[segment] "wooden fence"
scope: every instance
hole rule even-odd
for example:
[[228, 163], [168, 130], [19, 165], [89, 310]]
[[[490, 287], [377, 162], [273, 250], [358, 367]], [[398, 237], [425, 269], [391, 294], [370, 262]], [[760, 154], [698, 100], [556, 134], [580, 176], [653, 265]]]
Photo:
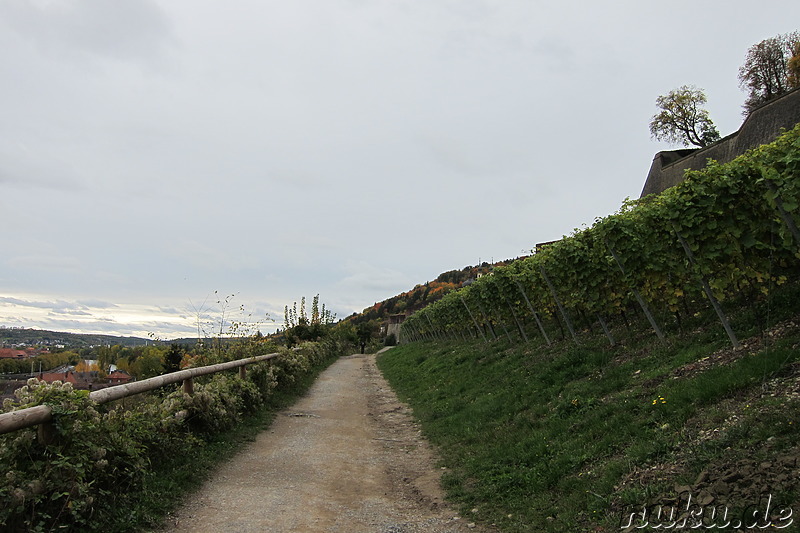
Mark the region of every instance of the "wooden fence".
[[[157, 389], [164, 386], [182, 381], [184, 393], [193, 394], [193, 378], [232, 369], [239, 368], [241, 379], [246, 376], [246, 365], [279, 357], [280, 353], [273, 353], [264, 355], [201, 367], [188, 369], [122, 385], [117, 385], [89, 393], [89, 398], [97, 404], [101, 404]], [[50, 423], [52, 419], [52, 412], [50, 407], [46, 405], [41, 405], [0, 414], [0, 435], [28, 427], [39, 425], [43, 440], [48, 441], [47, 434], [51, 433]]]

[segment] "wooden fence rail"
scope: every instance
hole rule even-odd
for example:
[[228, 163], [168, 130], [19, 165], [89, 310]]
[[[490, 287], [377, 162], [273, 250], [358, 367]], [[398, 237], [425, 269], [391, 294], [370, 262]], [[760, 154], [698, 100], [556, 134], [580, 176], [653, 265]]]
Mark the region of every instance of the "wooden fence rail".
[[[157, 389], [163, 386], [179, 382], [183, 382], [184, 391], [191, 394], [193, 378], [236, 368], [240, 368], [240, 376], [244, 379], [246, 365], [279, 357], [280, 353], [272, 353], [264, 355], [201, 367], [182, 370], [127, 384], [114, 386], [89, 393], [89, 398], [97, 404], [101, 404]], [[52, 421], [52, 415], [51, 408], [45, 404], [0, 414], [0, 434], [8, 433], [24, 428], [48, 423]]]

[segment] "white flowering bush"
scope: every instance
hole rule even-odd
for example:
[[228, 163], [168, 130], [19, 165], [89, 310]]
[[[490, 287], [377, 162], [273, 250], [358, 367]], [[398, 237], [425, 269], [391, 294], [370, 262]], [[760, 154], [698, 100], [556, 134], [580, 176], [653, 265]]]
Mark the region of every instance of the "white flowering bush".
[[4, 401], [4, 411], [42, 404], [50, 405], [53, 415], [52, 442], [42, 443], [36, 429], [25, 429], [0, 437], [0, 463], [7, 468], [4, 478], [0, 480], [0, 523], [5, 531], [29, 531], [50, 530], [62, 523], [76, 529], [92, 529], [97, 519], [96, 507], [99, 500], [116, 501], [122, 496], [141, 487], [142, 473], [148, 464], [140, 446], [127, 437], [127, 422], [111, 413], [101, 413], [89, 399], [87, 391], [74, 391], [70, 383], [55, 382], [50, 384], [34, 379], [16, 391], [17, 401]]
[[239, 422], [243, 413], [240, 407], [240, 399], [236, 396], [232, 382], [241, 381], [236, 377], [225, 375], [214, 375], [207, 384], [196, 384], [192, 395], [179, 391], [170, 395], [170, 399], [178, 400], [183, 406], [187, 413], [187, 419], [193, 430], [205, 433], [214, 433], [228, 429]]

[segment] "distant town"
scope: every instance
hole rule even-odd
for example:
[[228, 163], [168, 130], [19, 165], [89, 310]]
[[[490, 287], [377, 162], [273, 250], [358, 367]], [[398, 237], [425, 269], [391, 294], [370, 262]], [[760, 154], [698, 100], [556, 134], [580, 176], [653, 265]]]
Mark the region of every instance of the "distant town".
[[113, 364], [101, 366], [97, 359], [91, 358], [97, 349], [118, 346], [129, 348], [161, 344], [150, 339], [93, 334], [81, 334], [24, 328], [0, 326], [0, 399], [13, 397], [16, 389], [25, 385], [28, 379], [34, 378], [51, 383], [57, 381], [72, 384], [75, 389], [92, 391], [107, 387], [126, 383], [136, 379], [133, 375]]

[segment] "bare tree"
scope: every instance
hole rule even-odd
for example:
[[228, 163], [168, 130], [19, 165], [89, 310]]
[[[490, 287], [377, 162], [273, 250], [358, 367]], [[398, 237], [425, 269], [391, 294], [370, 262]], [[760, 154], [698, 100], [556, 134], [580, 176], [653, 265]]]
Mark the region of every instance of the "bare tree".
[[707, 99], [702, 89], [685, 85], [655, 99], [660, 112], [652, 117], [649, 126], [652, 138], [686, 146], [693, 145], [703, 147], [721, 138], [709, 116], [708, 111], [702, 108]]

